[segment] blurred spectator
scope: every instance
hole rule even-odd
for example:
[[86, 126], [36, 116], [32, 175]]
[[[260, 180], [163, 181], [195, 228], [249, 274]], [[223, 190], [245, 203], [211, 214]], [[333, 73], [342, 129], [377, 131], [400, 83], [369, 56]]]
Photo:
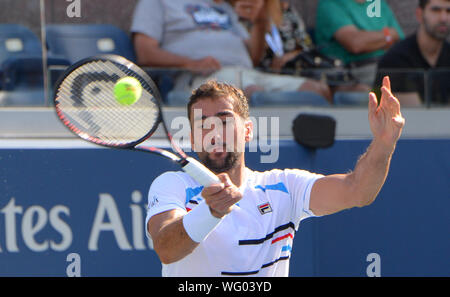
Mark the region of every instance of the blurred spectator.
[[315, 32], [316, 36], [316, 43], [320, 48], [321, 52], [329, 56], [333, 56], [342, 60], [347, 66], [351, 67], [353, 75], [359, 78], [362, 83], [372, 86], [375, 78], [377, 61], [385, 52], [386, 50], [399, 40], [404, 38], [404, 34], [393, 13], [385, 0], [376, 1], [356, 0], [319, 0], [317, 11]]
[[[347, 72], [341, 67], [342, 61], [337, 59], [329, 61], [328, 68], [324, 68], [324, 63], [316, 62], [318, 58], [322, 62], [325, 57], [318, 52], [314, 43], [299, 12], [291, 5], [289, 0], [266, 0], [268, 1], [278, 3], [278, 5], [272, 4], [269, 9], [273, 22], [278, 28], [282, 43], [283, 55], [278, 55], [275, 50], [267, 47], [265, 55], [259, 66], [262, 69], [269, 72], [298, 74], [307, 71], [309, 71], [320, 74], [327, 74], [327, 69], [332, 74], [337, 74], [331, 79], [323, 80], [328, 83], [332, 93], [339, 91], [347, 91], [370, 92], [370, 86], [358, 84], [350, 79], [346, 80], [345, 73]], [[313, 62], [308, 64], [306, 60]]]
[[[249, 98], [252, 92], [261, 90], [268, 91], [282, 90], [287, 91], [314, 91], [330, 100], [330, 95], [327, 86], [317, 81], [291, 76], [263, 73], [252, 68], [261, 61], [265, 49], [264, 36], [268, 23], [265, 6], [265, 0], [237, 0], [234, 8], [224, 0], [141, 0], [136, 7], [131, 30], [133, 34], [134, 43], [138, 61], [141, 66], [172, 68], [189, 70], [191, 74], [185, 73], [177, 78], [175, 89], [180, 90], [189, 90], [196, 87], [208, 79], [213, 78], [241, 87]], [[237, 13], [251, 22], [252, 27], [249, 33], [239, 22]]]
[[[415, 106], [420, 105], [425, 101], [426, 93], [430, 98], [431, 103], [448, 104], [450, 95], [450, 43], [446, 40], [450, 35], [450, 0], [420, 0], [419, 5], [416, 10], [416, 17], [419, 23], [419, 27], [416, 32], [390, 49], [383, 58], [379, 61], [377, 78], [375, 84], [379, 86], [384, 75], [391, 75], [392, 89], [396, 94], [401, 103], [405, 106]], [[428, 85], [429, 90], [425, 91], [425, 84]]]
[[283, 72], [283, 70], [288, 70], [286, 64], [294, 59], [301, 52], [313, 48], [313, 43], [302, 18], [295, 8], [293, 8], [287, 0], [267, 0], [269, 1], [278, 3], [278, 5], [271, 5], [274, 7], [270, 10], [272, 14], [271, 18], [279, 30], [284, 54], [281, 56], [277, 56], [273, 49], [267, 48], [265, 55], [260, 64], [261, 67], [265, 69], [277, 72]]

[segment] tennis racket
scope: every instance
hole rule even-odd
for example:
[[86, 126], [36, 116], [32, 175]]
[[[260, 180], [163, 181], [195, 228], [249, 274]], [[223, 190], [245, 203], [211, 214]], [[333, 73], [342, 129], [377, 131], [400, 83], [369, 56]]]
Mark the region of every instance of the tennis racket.
[[[63, 74], [56, 84], [53, 100], [57, 115], [64, 125], [73, 133], [86, 141], [107, 147], [143, 151], [164, 157], [179, 164], [183, 170], [203, 186], [221, 183], [217, 176], [195, 159], [187, 156], [173, 140], [171, 135], [163, 118], [160, 94], [155, 84], [147, 73], [130, 61], [120, 56], [114, 55], [102, 55], [84, 59], [69, 67]], [[142, 94], [139, 100], [131, 105], [122, 105], [116, 100], [113, 90], [116, 82], [122, 78], [130, 76], [136, 78], [142, 86]], [[156, 147], [139, 145], [150, 137], [161, 124], [174, 153]]]

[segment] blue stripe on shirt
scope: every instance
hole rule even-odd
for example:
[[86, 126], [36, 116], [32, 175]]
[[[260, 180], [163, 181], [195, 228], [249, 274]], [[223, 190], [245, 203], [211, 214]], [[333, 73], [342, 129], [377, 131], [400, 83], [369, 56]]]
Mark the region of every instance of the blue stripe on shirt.
[[281, 182], [279, 182], [279, 183], [271, 185], [267, 185], [264, 187], [260, 185], [255, 186], [256, 189], [259, 189], [263, 191], [264, 193], [267, 190], [277, 190], [289, 194], [287, 189], [283, 183]]
[[201, 193], [203, 186], [198, 186], [200, 187], [192, 188], [186, 188], [186, 204], [194, 197]]

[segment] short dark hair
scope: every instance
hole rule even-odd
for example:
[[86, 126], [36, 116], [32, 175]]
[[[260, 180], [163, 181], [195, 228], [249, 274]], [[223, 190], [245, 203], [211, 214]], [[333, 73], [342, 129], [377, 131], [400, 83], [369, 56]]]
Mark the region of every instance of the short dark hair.
[[425, 9], [426, 5], [431, 1], [429, 0], [419, 0], [419, 7], [423, 9]]
[[248, 120], [249, 116], [249, 108], [248, 101], [242, 90], [239, 89], [229, 84], [213, 80], [209, 80], [201, 85], [197, 89], [193, 90], [191, 95], [187, 106], [188, 118], [191, 119], [191, 106], [199, 100], [207, 98], [213, 99], [217, 99], [225, 97], [233, 97], [233, 110], [243, 118]]
[[423, 9], [424, 9], [427, 4], [428, 4], [429, 0], [419, 0], [419, 7]]

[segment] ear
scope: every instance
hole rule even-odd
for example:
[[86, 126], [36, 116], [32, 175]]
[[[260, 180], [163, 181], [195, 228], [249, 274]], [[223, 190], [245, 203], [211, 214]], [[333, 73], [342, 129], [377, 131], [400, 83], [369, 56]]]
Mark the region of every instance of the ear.
[[[192, 151], [197, 153], [202, 151], [202, 138], [200, 129], [193, 127], [192, 123], [191, 125], [191, 130], [190, 135], [189, 133], [191, 147]], [[194, 134], [197, 133], [197, 135]], [[197, 139], [197, 144], [196, 142]]]
[[194, 151], [194, 139], [193, 134], [193, 130], [191, 127], [191, 131], [189, 135], [191, 147], [192, 151]]
[[423, 23], [423, 14], [424, 12], [422, 8], [421, 7], [417, 7], [416, 10], [416, 18], [420, 25], [421, 24]]
[[249, 120], [246, 120], [244, 124], [245, 134], [245, 141], [247, 142], [251, 142], [253, 139], [253, 127], [254, 129], [253, 123], [250, 118]]

